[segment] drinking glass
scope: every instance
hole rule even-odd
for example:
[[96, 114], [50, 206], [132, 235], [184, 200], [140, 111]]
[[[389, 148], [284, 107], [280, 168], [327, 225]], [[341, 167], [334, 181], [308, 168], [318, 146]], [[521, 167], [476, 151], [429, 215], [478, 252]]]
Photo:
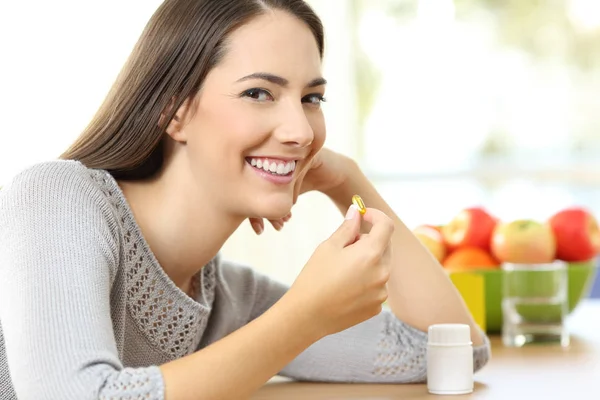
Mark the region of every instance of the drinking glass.
[[519, 347], [531, 344], [554, 343], [563, 346], [569, 346], [569, 335], [565, 322], [568, 312], [568, 267], [566, 263], [558, 260], [550, 263], [536, 264], [503, 263], [502, 267], [503, 273], [503, 291], [502, 308], [503, 316], [502, 339], [505, 346]]

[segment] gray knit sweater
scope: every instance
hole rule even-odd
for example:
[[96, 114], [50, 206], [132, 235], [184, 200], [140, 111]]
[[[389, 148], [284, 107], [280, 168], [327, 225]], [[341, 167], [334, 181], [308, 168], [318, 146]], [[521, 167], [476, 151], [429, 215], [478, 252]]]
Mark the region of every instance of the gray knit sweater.
[[[288, 288], [249, 268], [215, 258], [198, 273], [200, 294], [193, 300], [175, 286], [161, 268], [148, 246], [117, 183], [106, 171], [89, 169], [74, 161], [51, 161], [32, 166], [18, 175], [0, 191], [0, 400], [135, 399], [156, 400], [164, 398], [164, 382], [158, 366], [196, 351], [221, 338], [259, 316], [279, 299]], [[410, 327], [385, 310], [380, 315], [344, 331], [324, 338], [305, 351], [281, 371], [281, 375], [301, 380], [357, 382], [423, 382], [426, 377], [426, 334]], [[489, 359], [489, 343], [474, 350], [474, 369], [479, 370]]]

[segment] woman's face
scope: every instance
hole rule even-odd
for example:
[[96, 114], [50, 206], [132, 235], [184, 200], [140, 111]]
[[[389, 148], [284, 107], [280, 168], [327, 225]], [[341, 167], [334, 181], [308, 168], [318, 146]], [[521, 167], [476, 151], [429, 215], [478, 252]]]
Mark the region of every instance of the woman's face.
[[301, 21], [285, 12], [274, 11], [253, 20], [231, 33], [223, 61], [209, 73], [187, 121], [182, 129], [187, 142], [185, 151], [194, 180], [202, 193], [210, 193], [212, 204], [238, 216], [277, 218], [286, 215], [293, 205], [293, 188], [298, 176], [308, 165], [325, 140], [325, 125], [321, 107], [326, 83], [321, 75], [321, 61], [316, 41], [308, 27]]

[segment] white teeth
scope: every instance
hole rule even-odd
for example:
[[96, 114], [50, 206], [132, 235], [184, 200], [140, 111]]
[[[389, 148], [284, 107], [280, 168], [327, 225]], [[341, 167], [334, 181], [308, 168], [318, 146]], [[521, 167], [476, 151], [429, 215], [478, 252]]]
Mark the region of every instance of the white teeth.
[[250, 158], [249, 162], [252, 166], [270, 173], [280, 175], [287, 175], [296, 169], [296, 161], [282, 162], [271, 161], [254, 158]]

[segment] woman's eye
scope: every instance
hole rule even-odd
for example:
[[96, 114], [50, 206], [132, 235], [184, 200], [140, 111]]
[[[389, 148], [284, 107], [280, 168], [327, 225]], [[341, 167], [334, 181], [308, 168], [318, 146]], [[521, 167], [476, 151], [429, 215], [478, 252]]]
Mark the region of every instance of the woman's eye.
[[321, 103], [326, 101], [325, 97], [321, 94], [315, 93], [316, 94], [311, 94], [304, 97], [302, 101], [305, 103], [308, 103], [312, 105], [320, 105]]
[[267, 91], [263, 89], [255, 88], [247, 90], [243, 94], [243, 96], [248, 97], [254, 100], [259, 101], [273, 101], [274, 99], [272, 95]]

